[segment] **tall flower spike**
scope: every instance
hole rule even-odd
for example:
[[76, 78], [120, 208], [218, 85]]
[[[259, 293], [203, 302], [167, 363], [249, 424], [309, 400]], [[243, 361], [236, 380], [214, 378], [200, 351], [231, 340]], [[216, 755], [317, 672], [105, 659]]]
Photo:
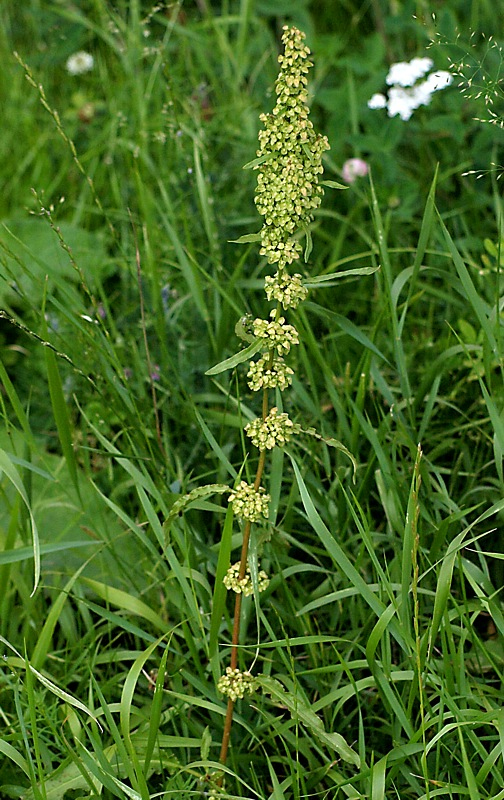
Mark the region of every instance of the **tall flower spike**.
[[302, 246], [291, 237], [297, 229], [307, 226], [313, 220], [313, 210], [320, 206], [323, 190], [318, 184], [319, 175], [323, 173], [322, 160], [323, 152], [329, 148], [327, 138], [316, 134], [309, 118], [309, 110], [307, 104], [306, 75], [313, 63], [309, 60], [310, 50], [304, 43], [305, 34], [295, 28], [285, 26], [282, 41], [284, 45], [284, 54], [279, 56], [280, 71], [275, 86], [277, 101], [272, 113], [260, 115], [265, 128], [259, 134], [259, 146], [257, 157], [266, 159], [255, 168], [259, 169], [255, 201], [258, 211], [265, 219], [261, 234], [261, 255], [265, 255], [269, 263], [276, 263], [280, 271], [300, 257]]
[[[302, 432], [302, 427], [276, 406], [269, 407], [268, 391], [282, 391], [292, 384], [293, 369], [283, 360], [299, 342], [298, 330], [287, 322], [281, 312], [296, 308], [307, 297], [307, 289], [299, 272], [291, 275], [288, 266], [300, 257], [303, 249], [297, 238], [306, 234], [306, 261], [311, 247], [309, 228], [315, 210], [320, 204], [323, 192], [318, 180], [323, 171], [322, 156], [329, 147], [326, 137], [317, 135], [309, 118], [307, 102], [307, 74], [312, 64], [309, 58], [310, 51], [304, 44], [304, 34], [295, 28], [284, 27], [283, 39], [284, 53], [279, 56], [280, 71], [275, 85], [276, 103], [272, 113], [260, 116], [265, 128], [259, 133], [259, 147], [254, 165], [258, 175], [255, 204], [263, 219], [260, 252], [270, 264], [276, 264], [276, 273], [265, 278], [265, 293], [269, 302], [277, 301], [267, 320], [244, 315], [235, 328], [237, 335], [259, 352], [258, 359], [249, 363], [247, 378], [250, 389], [263, 392], [262, 415], [244, 426], [246, 435], [260, 452], [254, 484], [241, 483], [228, 495], [234, 514], [242, 519], [241, 559], [232, 565], [223, 579], [224, 585], [235, 594], [230, 664], [216, 686], [228, 699], [219, 761], [226, 764], [235, 702], [254, 689], [256, 682], [249, 672], [240, 672], [238, 668], [242, 599], [254, 591], [248, 563], [253, 524], [269, 517], [269, 499], [261, 485], [267, 460], [266, 451], [287, 445], [292, 437]], [[268, 586], [268, 576], [260, 569], [255, 582], [260, 593]]]

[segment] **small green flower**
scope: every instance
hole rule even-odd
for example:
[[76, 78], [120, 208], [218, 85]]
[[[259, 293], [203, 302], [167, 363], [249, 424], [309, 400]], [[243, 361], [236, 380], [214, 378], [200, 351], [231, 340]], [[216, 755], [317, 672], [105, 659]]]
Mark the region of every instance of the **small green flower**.
[[[253, 586], [249, 567], [246, 568], [245, 576], [241, 579], [239, 578], [240, 562], [237, 562], [229, 568], [223, 580], [224, 584], [228, 590], [232, 590], [236, 593], [241, 593], [245, 596], [253, 595]], [[270, 581], [265, 571], [261, 569], [258, 573], [258, 589], [260, 593], [268, 587]]]
[[259, 418], [255, 419], [245, 427], [246, 434], [250, 437], [253, 444], [260, 450], [272, 449], [276, 446], [283, 446], [288, 442], [292, 435], [302, 432], [299, 424], [292, 422], [287, 413], [279, 413], [277, 407], [273, 407], [268, 415], [265, 419]]
[[255, 362], [250, 362], [250, 367], [247, 375], [249, 387], [254, 391], [258, 391], [266, 389], [279, 388], [282, 392], [291, 385], [294, 372], [285, 362], [283, 358], [279, 357], [275, 357], [270, 365], [270, 355], [265, 355]]
[[276, 349], [279, 356], [287, 354], [290, 350], [291, 345], [297, 345], [299, 341], [298, 333], [294, 326], [287, 324], [284, 317], [280, 317], [276, 320], [276, 310], [270, 311], [270, 320], [255, 319], [253, 323], [253, 330], [254, 336], [265, 340], [265, 349], [269, 350]]
[[221, 676], [217, 684], [218, 691], [227, 696], [234, 702], [239, 698], [243, 698], [245, 694], [252, 694], [256, 689], [256, 682], [249, 671], [240, 672], [240, 670], [227, 667], [225, 675]]
[[295, 309], [300, 303], [305, 300], [308, 294], [308, 290], [302, 285], [302, 276], [297, 273], [291, 276], [287, 271], [278, 271], [274, 276], [267, 276], [265, 279], [265, 292], [268, 300], [276, 299], [286, 309], [290, 307]]
[[264, 488], [260, 487], [257, 491], [253, 485], [241, 481], [238, 487], [233, 490], [229, 496], [229, 502], [232, 503], [234, 514], [251, 522], [257, 522], [261, 516], [268, 517], [270, 495], [265, 492]]

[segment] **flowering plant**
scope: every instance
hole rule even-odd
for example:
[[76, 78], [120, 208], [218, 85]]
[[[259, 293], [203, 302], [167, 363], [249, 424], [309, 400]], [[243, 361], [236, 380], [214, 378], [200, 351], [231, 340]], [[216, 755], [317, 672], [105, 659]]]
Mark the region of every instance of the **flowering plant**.
[[[270, 694], [280, 691], [273, 680], [252, 676], [251, 667], [241, 671], [238, 666], [238, 645], [242, 597], [266, 590], [270, 584], [266, 572], [249, 563], [249, 547], [252, 525], [268, 520], [270, 497], [262, 485], [268, 451], [284, 446], [300, 432], [321, 438], [313, 429], [305, 430], [277, 405], [270, 407], [268, 394], [271, 388], [282, 392], [291, 385], [293, 370], [284, 360], [299, 343], [298, 330], [286, 320], [283, 312], [293, 310], [306, 298], [308, 291], [300, 273], [291, 274], [288, 268], [302, 257], [303, 249], [299, 237], [305, 235], [304, 259], [308, 259], [311, 249], [310, 224], [322, 198], [323, 190], [319, 180], [323, 172], [322, 157], [329, 145], [326, 137], [317, 134], [310, 119], [307, 104], [307, 74], [312, 64], [302, 31], [285, 26], [283, 35], [284, 53], [279, 56], [280, 71], [275, 86], [276, 104], [272, 112], [260, 116], [264, 128], [259, 134], [259, 147], [255, 159], [246, 166], [258, 171], [255, 204], [264, 221], [260, 233], [242, 237], [239, 242], [259, 241], [261, 254], [277, 271], [265, 277], [265, 293], [268, 301], [276, 303], [266, 319], [243, 317], [236, 326], [236, 333], [249, 344], [242, 352], [211, 369], [206, 374], [215, 374], [245, 361], [258, 353], [258, 358], [249, 362], [248, 385], [253, 392], [262, 392], [262, 412], [245, 426], [245, 433], [259, 453], [254, 483], [241, 480], [227, 496], [234, 515], [242, 524], [241, 558], [227, 570], [223, 580], [226, 589], [234, 593], [235, 604], [230, 663], [216, 685], [218, 690], [227, 697], [227, 709], [220, 756], [221, 764], [226, 762], [235, 702], [261, 686]], [[342, 757], [355, 763], [359, 756], [338, 735], [332, 734]], [[334, 440], [325, 440], [349, 454], [343, 446]], [[329, 181], [326, 185], [340, 186]]]

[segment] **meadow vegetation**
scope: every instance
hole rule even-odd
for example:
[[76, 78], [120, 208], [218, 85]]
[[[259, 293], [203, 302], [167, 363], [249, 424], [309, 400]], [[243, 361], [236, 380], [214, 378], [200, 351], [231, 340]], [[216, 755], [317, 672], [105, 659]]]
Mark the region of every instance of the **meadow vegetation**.
[[[504, 415], [501, 270], [504, 264], [501, 195], [503, 24], [489, 0], [458, 1], [206, 0], [152, 4], [137, 0], [4, 0], [0, 7], [2, 134], [0, 141], [0, 647], [0, 798], [35, 800], [198, 798], [429, 800], [436, 797], [504, 800], [504, 546]], [[244, 532], [228, 493], [257, 474], [262, 456], [249, 445], [243, 429], [261, 412], [261, 401], [247, 383], [248, 358], [225, 363], [255, 340], [250, 321], [269, 319], [263, 281], [273, 271], [255, 236], [263, 223], [254, 202], [258, 170], [242, 168], [256, 158], [262, 113], [272, 111], [284, 24], [304, 31], [314, 64], [308, 82], [310, 120], [331, 147], [323, 153], [325, 192], [310, 221], [293, 234], [304, 252], [292, 271], [301, 272], [309, 297], [284, 314], [300, 336], [286, 360], [294, 373], [289, 391], [270, 390], [270, 400], [307, 434], [272, 450], [260, 472], [270, 502], [249, 540], [250, 593], [241, 600], [239, 639], [232, 644], [233, 604], [222, 578], [239, 557]], [[405, 119], [367, 105], [372, 96], [386, 92], [390, 65], [427, 57], [454, 80]], [[219, 680], [234, 661], [257, 678], [258, 691], [232, 702], [228, 758], [221, 758], [228, 703]]]

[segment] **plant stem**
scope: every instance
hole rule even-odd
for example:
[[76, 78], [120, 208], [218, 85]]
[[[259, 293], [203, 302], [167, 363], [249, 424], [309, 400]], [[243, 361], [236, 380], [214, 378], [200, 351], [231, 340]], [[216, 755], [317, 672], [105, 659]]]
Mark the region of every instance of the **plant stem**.
[[[235, 601], [230, 664], [231, 669], [236, 669], [238, 660], [238, 642], [239, 638], [242, 594], [238, 592], [235, 597]], [[227, 707], [219, 760], [222, 765], [226, 763], [235, 702], [229, 697]], [[244, 578], [247, 566], [248, 551], [252, 524], [248, 519], [244, 525], [239, 574], [239, 580]], [[260, 487], [265, 464], [266, 452], [262, 450], [259, 455], [259, 459], [254, 483], [254, 487], [257, 492]], [[268, 414], [268, 391], [264, 390], [263, 395], [262, 416], [264, 421]]]

